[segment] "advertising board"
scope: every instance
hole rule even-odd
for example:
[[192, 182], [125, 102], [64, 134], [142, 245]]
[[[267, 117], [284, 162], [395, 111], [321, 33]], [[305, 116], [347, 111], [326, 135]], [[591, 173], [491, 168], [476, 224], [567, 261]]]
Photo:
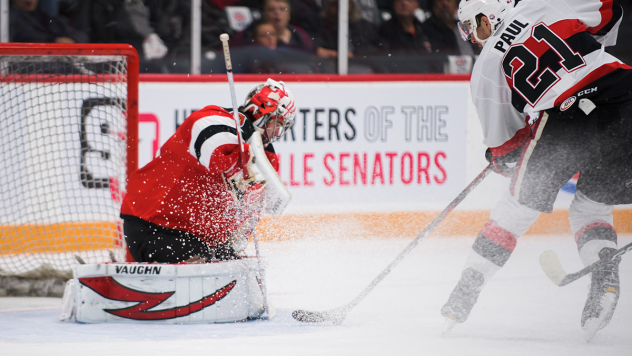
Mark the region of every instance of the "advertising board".
[[[362, 82], [296, 83], [286, 83], [294, 95], [298, 108], [294, 125], [284, 138], [273, 144], [281, 162], [280, 176], [293, 195], [293, 200], [288, 207], [288, 212], [396, 211], [401, 210], [422, 209], [432, 203], [448, 201], [460, 191], [465, 184], [468, 82], [462, 82]], [[140, 129], [139, 166], [144, 165], [152, 158], [159, 146], [167, 140], [190, 113], [207, 105], [231, 106], [228, 84], [221, 82], [203, 83], [140, 83]], [[239, 102], [258, 82], [247, 83], [237, 82], [236, 94]]]

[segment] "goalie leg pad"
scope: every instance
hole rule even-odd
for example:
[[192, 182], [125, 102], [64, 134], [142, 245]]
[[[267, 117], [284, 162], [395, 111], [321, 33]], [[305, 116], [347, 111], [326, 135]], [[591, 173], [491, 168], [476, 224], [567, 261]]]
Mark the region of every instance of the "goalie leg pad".
[[260, 277], [256, 258], [244, 258], [239, 260], [200, 264], [170, 264], [124, 263], [92, 264], [78, 265], [74, 267], [73, 303], [77, 322], [88, 323], [117, 322], [150, 323], [210, 323], [231, 322], [259, 318], [264, 312], [263, 292], [259, 284]]

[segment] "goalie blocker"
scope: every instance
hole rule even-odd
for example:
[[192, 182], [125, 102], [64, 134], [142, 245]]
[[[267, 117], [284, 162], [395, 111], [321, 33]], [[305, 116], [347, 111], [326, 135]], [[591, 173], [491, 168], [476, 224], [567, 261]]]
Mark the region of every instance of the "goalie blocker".
[[68, 281], [63, 299], [60, 320], [74, 320], [81, 323], [124, 322], [159, 323], [176, 323], [180, 324], [233, 322], [259, 318], [264, 312], [264, 296], [256, 258], [245, 258], [237, 260], [200, 264], [114, 263], [77, 265], [73, 267], [74, 278]]

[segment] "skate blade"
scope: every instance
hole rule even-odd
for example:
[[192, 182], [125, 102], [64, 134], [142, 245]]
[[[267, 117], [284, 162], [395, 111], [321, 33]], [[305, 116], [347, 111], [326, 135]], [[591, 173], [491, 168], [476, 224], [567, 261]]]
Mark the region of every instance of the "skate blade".
[[445, 319], [444, 329], [443, 330], [442, 337], [446, 335], [458, 324], [457, 321], [450, 317], [446, 316]]
[[597, 332], [598, 331], [606, 326], [607, 320], [606, 322], [607, 316], [611, 314], [614, 307], [615, 306], [616, 296], [614, 293], [605, 293], [602, 297], [601, 304], [603, 308], [598, 318], [593, 318], [586, 321], [584, 325], [585, 334], [585, 338], [586, 342], [590, 342]]

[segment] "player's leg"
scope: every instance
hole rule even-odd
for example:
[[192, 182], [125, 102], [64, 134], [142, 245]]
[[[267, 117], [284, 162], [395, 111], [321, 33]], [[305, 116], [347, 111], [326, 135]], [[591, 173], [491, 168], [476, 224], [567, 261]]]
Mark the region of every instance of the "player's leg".
[[183, 232], [164, 228], [146, 221], [136, 218], [124, 218], [124, 234], [130, 253], [136, 262], [149, 262], [178, 263], [189, 259], [195, 256], [199, 256], [205, 258], [209, 258], [212, 254], [210, 245], [196, 237]]
[[[578, 191], [569, 211], [571, 227], [577, 243], [579, 255], [584, 265], [592, 264], [602, 257], [617, 249], [617, 236], [613, 226], [612, 205], [632, 203], [632, 169], [629, 164], [632, 160], [632, 102], [617, 105], [598, 108], [585, 117], [591, 119], [594, 144], [589, 153], [591, 158], [590, 163], [581, 171], [577, 186]], [[591, 285], [585, 306], [582, 312], [581, 325], [588, 333], [589, 339], [598, 330], [606, 326], [612, 317], [619, 298], [619, 272], [618, 265], [620, 261], [620, 256], [591, 274]]]
[[617, 249], [617, 237], [613, 225], [612, 205], [596, 202], [585, 196], [582, 192], [578, 190], [569, 209], [569, 219], [571, 227], [578, 249], [580, 257], [584, 265], [588, 265], [595, 262], [599, 259], [598, 254], [603, 248]]
[[[581, 191], [578, 190], [569, 210], [569, 217], [572, 231], [576, 241], [580, 258], [585, 266], [595, 262], [601, 257], [617, 249], [617, 235], [613, 226], [612, 205], [605, 204], [596, 202], [586, 197]], [[618, 257], [591, 274], [591, 284], [587, 300], [582, 313], [581, 324], [583, 328], [597, 330], [606, 326], [612, 317], [619, 297], [619, 275], [618, 264], [622, 258]]]
[[466, 321], [482, 289], [495, 273], [502, 268], [511, 255], [516, 245], [518, 237], [522, 236], [539, 216], [540, 212], [527, 207], [517, 202], [512, 195], [506, 193], [493, 210], [488, 221], [477, 237], [467, 258], [460, 280], [453, 290], [448, 300], [441, 310], [443, 316], [460, 323]]
[[547, 113], [534, 125], [532, 134], [525, 144], [508, 192], [492, 211], [490, 218], [475, 241], [465, 266], [460, 280], [442, 309], [442, 315], [457, 322], [464, 322], [468, 317], [485, 283], [504, 265], [511, 255], [519, 237], [523, 235], [538, 217], [540, 212], [550, 213], [559, 190], [578, 170], [581, 162], [571, 158], [575, 152], [581, 150], [581, 145], [576, 142], [582, 138], [581, 126], [567, 125], [566, 120], [550, 120]]

